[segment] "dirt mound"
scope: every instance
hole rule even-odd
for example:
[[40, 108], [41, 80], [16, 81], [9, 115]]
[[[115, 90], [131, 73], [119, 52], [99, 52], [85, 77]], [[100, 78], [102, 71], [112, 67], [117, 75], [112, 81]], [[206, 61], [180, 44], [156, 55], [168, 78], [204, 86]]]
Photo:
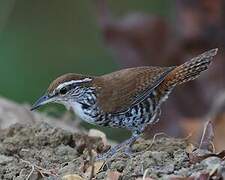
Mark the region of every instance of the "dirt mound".
[[135, 179], [139, 177], [143, 177], [144, 173], [148, 177], [155, 179], [166, 179], [173, 176], [186, 177], [196, 177], [202, 175], [202, 173], [210, 173], [218, 171], [223, 172], [225, 168], [224, 162], [218, 157], [208, 157], [198, 163], [191, 164], [187, 151], [188, 144], [185, 140], [161, 137], [154, 140], [144, 140], [140, 138], [132, 147], [135, 153], [129, 158], [123, 153], [119, 153], [114, 157], [107, 160], [107, 162], [101, 163], [99, 169], [95, 172], [91, 173], [90, 169], [89, 154], [87, 150], [90, 146], [98, 152], [103, 151], [103, 145], [99, 138], [92, 138], [85, 135], [76, 134], [56, 127], [52, 127], [46, 123], [37, 123], [32, 125], [26, 125], [16, 124], [7, 129], [0, 132], [0, 179], [8, 179], [23, 180], [29, 177], [32, 179], [45, 179], [44, 177], [52, 179], [62, 179], [63, 176], [70, 174], [76, 174], [86, 179], [90, 177], [90, 173], [98, 179], [103, 179], [113, 172], [117, 172], [123, 179]]
[[[16, 124], [7, 129], [0, 132], [0, 179], [11, 179], [13, 178], [17, 180], [22, 179], [24, 180], [30, 173], [32, 168], [39, 169], [40, 172], [35, 170], [32, 174], [32, 179], [39, 178], [41, 174], [39, 173], [41, 172], [45, 175], [50, 174], [48, 175], [60, 174], [60, 171], [66, 163], [78, 158], [83, 152], [88, 137], [85, 135], [81, 135], [77, 134], [58, 128], [54, 128], [46, 123], [38, 123], [33, 125], [26, 125]], [[94, 141], [92, 143], [97, 142], [97, 139], [90, 138]]]

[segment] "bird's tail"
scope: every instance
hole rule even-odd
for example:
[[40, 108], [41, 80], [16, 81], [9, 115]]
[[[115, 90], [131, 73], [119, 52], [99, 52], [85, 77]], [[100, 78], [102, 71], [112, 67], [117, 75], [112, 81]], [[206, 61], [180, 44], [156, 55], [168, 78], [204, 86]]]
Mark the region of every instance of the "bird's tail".
[[202, 72], [208, 69], [208, 67], [211, 62], [213, 58], [217, 53], [218, 49], [212, 49], [198, 56], [193, 58], [185, 63], [177, 67], [168, 74], [164, 81], [164, 82], [167, 87], [181, 84], [197, 78], [200, 74]]

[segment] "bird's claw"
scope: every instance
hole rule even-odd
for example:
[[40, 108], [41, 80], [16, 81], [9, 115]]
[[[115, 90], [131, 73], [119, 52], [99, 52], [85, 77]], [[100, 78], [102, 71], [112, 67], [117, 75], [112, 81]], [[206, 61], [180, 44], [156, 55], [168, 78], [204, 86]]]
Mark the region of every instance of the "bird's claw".
[[104, 161], [111, 157], [117, 153], [117, 150], [114, 148], [112, 148], [110, 149], [105, 153], [101, 154], [98, 154], [96, 157], [96, 161]]
[[129, 146], [125, 148], [124, 153], [124, 154], [130, 158], [132, 157], [133, 152], [131, 147]]

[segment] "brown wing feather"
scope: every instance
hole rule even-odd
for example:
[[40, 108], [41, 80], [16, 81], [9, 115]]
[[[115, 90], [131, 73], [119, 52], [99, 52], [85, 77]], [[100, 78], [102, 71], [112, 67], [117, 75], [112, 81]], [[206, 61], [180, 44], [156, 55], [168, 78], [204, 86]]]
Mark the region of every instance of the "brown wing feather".
[[105, 75], [95, 79], [93, 83], [94, 83], [96, 87], [102, 87], [98, 89], [98, 98], [99, 104], [104, 112], [114, 113], [119, 112], [126, 110], [130, 106], [131, 106], [135, 103], [137, 103], [145, 98], [145, 96], [149, 94], [152, 89], [158, 85], [173, 68], [174, 67], [139, 67], [137, 68], [131, 68], [122, 70]]

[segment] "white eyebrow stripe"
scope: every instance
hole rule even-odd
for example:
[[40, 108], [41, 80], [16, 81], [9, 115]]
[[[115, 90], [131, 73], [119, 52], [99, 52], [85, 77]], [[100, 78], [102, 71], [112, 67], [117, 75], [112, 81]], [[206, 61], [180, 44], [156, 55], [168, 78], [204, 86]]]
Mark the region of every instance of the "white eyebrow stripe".
[[86, 79], [78, 80], [72, 80], [67, 82], [61, 83], [63, 84], [58, 85], [56, 89], [60, 89], [65, 86], [76, 83], [79, 83], [92, 81], [92, 79], [88, 78], [84, 78]]

